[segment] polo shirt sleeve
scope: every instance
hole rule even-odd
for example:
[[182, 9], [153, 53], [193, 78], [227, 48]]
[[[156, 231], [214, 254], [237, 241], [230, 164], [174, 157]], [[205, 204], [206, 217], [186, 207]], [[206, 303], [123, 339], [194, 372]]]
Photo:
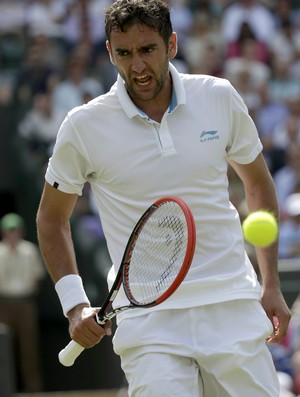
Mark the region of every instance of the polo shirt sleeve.
[[85, 183], [90, 172], [90, 168], [87, 155], [86, 155], [84, 146], [80, 138], [80, 135], [73, 124], [70, 116], [68, 115], [60, 127], [54, 147], [52, 157], [50, 158], [46, 172], [45, 178], [48, 183], [65, 193], [81, 195]]
[[230, 107], [229, 111], [231, 116], [231, 132], [229, 137], [229, 141], [227, 149], [227, 153], [228, 159], [234, 160], [236, 162], [242, 164], [247, 164], [253, 162], [263, 148], [261, 141], [260, 141], [257, 129], [253, 121], [248, 112], [248, 110], [243, 100], [236, 90], [230, 84], [230, 94], [229, 101]]

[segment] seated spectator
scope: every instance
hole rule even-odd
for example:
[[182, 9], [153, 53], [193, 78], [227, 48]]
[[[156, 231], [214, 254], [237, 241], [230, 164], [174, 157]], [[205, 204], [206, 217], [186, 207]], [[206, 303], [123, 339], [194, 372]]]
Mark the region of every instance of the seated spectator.
[[240, 50], [240, 55], [236, 57], [232, 57], [225, 60], [224, 65], [224, 77], [228, 78], [231, 81], [233, 81], [236, 75], [240, 73], [247, 72], [251, 80], [252, 84], [256, 87], [268, 81], [271, 76], [271, 71], [269, 67], [263, 62], [257, 59], [256, 50], [256, 45], [257, 43], [255, 39], [249, 38], [243, 42]]
[[63, 73], [65, 65], [64, 63], [65, 55], [63, 47], [58, 40], [45, 34], [41, 33], [30, 38], [30, 46], [34, 46], [39, 54], [44, 63], [45, 67], [57, 73], [58, 76], [54, 75], [54, 81], [50, 80], [49, 90], [53, 84], [55, 84], [57, 78]]
[[238, 72], [236, 72], [235, 76], [227, 76], [231, 82], [243, 99], [245, 103], [248, 108], [250, 115], [254, 120], [256, 112], [258, 109], [260, 104], [259, 97], [258, 92], [257, 94], [256, 86], [251, 78], [251, 74], [247, 68]]
[[255, 121], [261, 141], [262, 141], [264, 149], [264, 156], [271, 172], [273, 174], [285, 164], [285, 159], [282, 158], [282, 153], [279, 157], [274, 150], [273, 139], [274, 134], [279, 125], [284, 125], [289, 115], [289, 108], [286, 103], [275, 101], [270, 97], [269, 87], [267, 82], [263, 82], [257, 89], [257, 93], [259, 96], [259, 106], [255, 114]]
[[282, 22], [281, 28], [278, 29], [274, 35], [269, 45], [270, 51], [273, 57], [285, 60], [288, 62], [293, 63], [293, 62], [300, 50], [300, 31], [292, 26], [292, 24], [288, 19]]
[[293, 27], [297, 27], [299, 20], [300, 16], [300, 12], [299, 7], [295, 7], [294, 1], [292, 0], [277, 0], [273, 2], [273, 14], [274, 16], [276, 29], [281, 28], [283, 23], [288, 20], [291, 23]]
[[32, 43], [27, 50], [26, 59], [23, 66], [19, 71], [16, 78], [16, 90], [15, 94], [20, 111], [27, 112], [31, 108], [34, 95], [39, 92], [46, 92], [51, 85], [53, 85], [52, 81], [58, 79], [58, 71], [51, 66], [47, 64], [46, 60], [44, 57], [45, 54], [42, 48], [36, 43]]
[[291, 62], [285, 59], [277, 57], [273, 57], [272, 62], [272, 74], [271, 78], [269, 82], [270, 91], [270, 95], [272, 100], [278, 102], [283, 102], [287, 103], [291, 99], [300, 97], [300, 81], [294, 78], [293, 77], [290, 72]]
[[289, 146], [296, 144], [300, 144], [300, 117], [292, 114], [290, 114], [286, 121], [280, 124], [275, 128], [272, 140], [273, 142], [273, 146], [275, 150], [279, 150], [285, 152], [287, 151]]
[[274, 175], [274, 181], [278, 197], [279, 205], [281, 210], [284, 211], [285, 209], [286, 200], [290, 194], [294, 193], [300, 182], [300, 144], [295, 144], [288, 147], [286, 165], [279, 169]]
[[33, 107], [20, 122], [18, 130], [19, 134], [24, 140], [27, 149], [33, 161], [37, 162], [37, 168], [43, 168], [50, 154], [50, 149], [54, 143], [59, 128], [66, 114], [62, 110], [53, 107], [52, 98], [51, 94], [48, 92], [42, 92], [36, 94], [33, 99]]
[[283, 219], [280, 225], [279, 254], [279, 258], [283, 259], [294, 258], [300, 258], [300, 193], [294, 193], [287, 197], [285, 204]]
[[24, 0], [2, 0], [0, 3], [0, 53], [1, 73], [3, 76], [3, 71], [12, 73], [14, 76], [23, 61], [26, 52], [25, 19], [25, 12], [26, 6]]
[[98, 96], [104, 92], [102, 84], [99, 79], [97, 79], [89, 75], [89, 71], [88, 66], [89, 66], [88, 59], [82, 52], [76, 52], [67, 59], [66, 72], [65, 78], [56, 85], [53, 90], [53, 105], [56, 110], [60, 110], [66, 115], [68, 111], [69, 111], [75, 107], [81, 105], [86, 102], [85, 96], [89, 94], [89, 97], [94, 98]]
[[[212, 29], [212, 22], [210, 16], [204, 13], [197, 13], [195, 16], [193, 26], [185, 41], [182, 46], [182, 52], [191, 72], [196, 73], [210, 74], [215, 76], [221, 74], [221, 65], [222, 61], [219, 35], [216, 31]], [[209, 62], [213, 59], [213, 63]]]
[[275, 172], [285, 165], [288, 151], [290, 146], [296, 145], [300, 144], [300, 119], [299, 115], [293, 114], [291, 111], [287, 118], [278, 123], [274, 129], [271, 137], [270, 138], [269, 153], [271, 160], [272, 168], [272, 172]]
[[27, 29], [29, 37], [34, 37], [41, 34], [54, 38], [61, 38], [63, 34], [61, 21], [66, 11], [66, 7], [65, 3], [60, 0], [40, 0], [29, 3], [26, 8], [26, 21]]
[[237, 40], [229, 42], [225, 47], [225, 55], [224, 53], [225, 58], [230, 58], [241, 57], [244, 50], [244, 44], [249, 41], [253, 43], [253, 59], [260, 62], [267, 63], [269, 59], [269, 49], [267, 44], [257, 39], [248, 23], [243, 21], [241, 28], [239, 36]]
[[24, 0], [0, 0], [0, 33], [5, 32], [23, 32], [25, 25], [25, 13], [26, 5]]
[[105, 9], [113, 0], [75, 0], [69, 3], [62, 21], [63, 38], [67, 52], [70, 52], [80, 44], [84, 43], [90, 45], [92, 48], [93, 59], [99, 52], [106, 52], [105, 44], [104, 15]]
[[193, 21], [193, 14], [189, 5], [189, 0], [167, 0], [167, 3], [169, 3], [171, 8], [171, 18], [173, 27], [177, 34], [180, 43], [184, 44], [187, 36], [192, 29]]
[[241, 30], [242, 24], [246, 22], [251, 28], [256, 38], [261, 42], [268, 44], [273, 36], [275, 29], [275, 23], [273, 15], [270, 10], [270, 9], [260, 2], [255, 0], [240, 0], [230, 3], [224, 10], [221, 22], [221, 34], [225, 44], [237, 41]]

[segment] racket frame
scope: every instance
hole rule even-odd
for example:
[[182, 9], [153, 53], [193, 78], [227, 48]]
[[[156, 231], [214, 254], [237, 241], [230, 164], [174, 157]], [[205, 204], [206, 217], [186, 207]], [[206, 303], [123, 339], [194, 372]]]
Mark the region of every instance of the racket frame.
[[[119, 313], [128, 309], [137, 307], [142, 308], [147, 308], [155, 306], [163, 302], [173, 294], [179, 286], [185, 277], [190, 267], [193, 257], [196, 241], [196, 231], [194, 219], [190, 209], [187, 205], [184, 200], [174, 196], [167, 196], [157, 200], [145, 211], [136, 224], [131, 234], [127, 243], [119, 269], [117, 275], [108, 295], [96, 317], [98, 324], [103, 325], [108, 320], [112, 318]], [[163, 294], [153, 301], [146, 304], [142, 304], [134, 300], [130, 293], [126, 287], [126, 272], [130, 265], [130, 259], [132, 250], [140, 232], [150, 216], [163, 204], [168, 201], [172, 201], [178, 204], [183, 211], [187, 225], [188, 235], [188, 241], [185, 256], [179, 272], [175, 279], [167, 290]], [[123, 283], [124, 291], [130, 303], [129, 305], [123, 306], [108, 312], [112, 306], [114, 299], [115, 299], [122, 284]]]

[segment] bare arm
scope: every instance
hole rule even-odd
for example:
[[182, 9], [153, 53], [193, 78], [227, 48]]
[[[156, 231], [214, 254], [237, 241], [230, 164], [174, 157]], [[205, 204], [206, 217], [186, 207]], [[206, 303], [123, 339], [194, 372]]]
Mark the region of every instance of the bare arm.
[[[78, 269], [73, 244], [70, 225], [70, 218], [73, 212], [77, 199], [77, 195], [64, 193], [54, 188], [46, 182], [45, 185], [37, 215], [37, 226], [39, 245], [48, 271], [54, 283], [57, 283], [61, 278], [70, 274], [78, 274]], [[109, 321], [102, 329], [95, 321], [94, 318], [98, 309], [92, 308], [87, 303], [77, 305], [67, 313], [69, 321], [69, 329], [71, 338], [86, 348], [91, 347], [100, 341], [105, 334], [111, 334]]]
[[70, 274], [78, 274], [77, 266], [74, 251], [69, 220], [74, 209], [77, 199], [77, 195], [66, 194], [59, 191], [46, 182], [37, 215], [37, 227], [39, 244], [46, 265], [49, 273], [54, 283], [64, 276]]
[[[262, 281], [262, 293], [261, 302], [268, 316], [274, 325], [274, 334], [269, 339], [269, 343], [277, 342], [285, 336], [291, 315], [282, 295], [280, 288], [280, 283], [278, 271], [278, 243], [276, 242], [269, 247], [265, 248], [256, 248], [257, 259]], [[241, 179], [244, 185], [247, 204], [250, 212], [262, 209], [270, 211], [279, 219], [279, 212], [277, 198], [273, 180], [261, 153], [253, 163], [244, 165], [238, 164], [232, 161], [230, 163]]]

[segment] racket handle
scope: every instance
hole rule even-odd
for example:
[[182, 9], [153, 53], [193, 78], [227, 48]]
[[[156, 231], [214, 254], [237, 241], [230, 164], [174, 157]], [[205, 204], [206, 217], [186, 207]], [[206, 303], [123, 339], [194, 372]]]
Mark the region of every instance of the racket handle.
[[81, 345], [76, 342], [72, 340], [71, 340], [67, 346], [63, 349], [60, 352], [58, 356], [60, 363], [65, 366], [68, 367], [73, 365], [77, 357], [81, 354], [84, 349]]

